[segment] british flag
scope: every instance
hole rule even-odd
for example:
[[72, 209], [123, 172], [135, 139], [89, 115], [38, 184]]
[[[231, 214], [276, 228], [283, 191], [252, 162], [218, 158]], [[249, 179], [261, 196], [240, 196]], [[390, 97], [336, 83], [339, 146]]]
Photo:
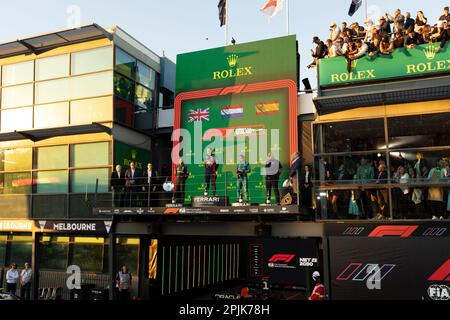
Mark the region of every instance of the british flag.
[[209, 118], [210, 112], [209, 108], [204, 108], [193, 110], [191, 109], [189, 112], [189, 118], [188, 122], [190, 123], [195, 122], [209, 121]]

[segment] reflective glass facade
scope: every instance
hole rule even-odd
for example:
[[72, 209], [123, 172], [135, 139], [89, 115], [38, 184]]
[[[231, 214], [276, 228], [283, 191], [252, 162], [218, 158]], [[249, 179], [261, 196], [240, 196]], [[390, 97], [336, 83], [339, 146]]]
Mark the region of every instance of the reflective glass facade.
[[[29, 61], [2, 65], [0, 73], [2, 80], [0, 84], [1, 97], [0, 108], [0, 132], [11, 132], [16, 130], [39, 129], [53, 127], [58, 127], [76, 124], [89, 124], [93, 122], [104, 122], [113, 120], [113, 106], [112, 97], [114, 92], [113, 87], [114, 82], [113, 75], [114, 64], [113, 57], [113, 45], [41, 58]], [[96, 110], [100, 104], [100, 110]], [[106, 102], [110, 104], [106, 107]]]
[[314, 199], [319, 219], [346, 219], [427, 218], [447, 216], [450, 208], [450, 166], [450, 141], [447, 137], [450, 129], [449, 113], [438, 113], [398, 116], [391, 116], [380, 118], [346, 121], [322, 122], [314, 124], [314, 166], [313, 177], [315, 189]]
[[[115, 105], [115, 121], [131, 127], [139, 125], [139, 129], [148, 129], [152, 127], [156, 95], [156, 72], [148, 66], [116, 46], [115, 51], [115, 68], [114, 83]], [[144, 121], [144, 127], [141, 126]], [[143, 122], [141, 119], [145, 119]]]

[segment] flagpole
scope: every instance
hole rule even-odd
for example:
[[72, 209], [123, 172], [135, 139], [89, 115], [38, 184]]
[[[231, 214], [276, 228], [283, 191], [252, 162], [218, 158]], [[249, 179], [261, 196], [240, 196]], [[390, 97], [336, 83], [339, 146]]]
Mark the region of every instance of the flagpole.
[[230, 0], [226, 0], [225, 3], [225, 17], [226, 21], [225, 26], [225, 46], [229, 45], [228, 44], [228, 18], [229, 14], [228, 9], [228, 1]]
[[368, 18], [368, 0], [364, 0], [365, 6], [365, 20], [369, 19]]
[[288, 36], [289, 34], [289, 0], [286, 0], [286, 32]]

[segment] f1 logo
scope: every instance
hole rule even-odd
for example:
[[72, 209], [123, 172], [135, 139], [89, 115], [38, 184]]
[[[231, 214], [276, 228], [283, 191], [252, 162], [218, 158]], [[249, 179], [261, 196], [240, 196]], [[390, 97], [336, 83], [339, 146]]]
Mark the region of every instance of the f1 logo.
[[296, 256], [293, 254], [275, 254], [269, 259], [269, 263], [283, 262], [288, 263]]
[[368, 236], [369, 237], [375, 237], [394, 236], [398, 236], [403, 238], [410, 237], [411, 235], [418, 227], [417, 225], [413, 226], [395, 225], [386, 225], [384, 226], [379, 226], [374, 229]]
[[428, 279], [430, 281], [450, 281], [450, 259], [448, 259], [445, 263], [434, 272]]

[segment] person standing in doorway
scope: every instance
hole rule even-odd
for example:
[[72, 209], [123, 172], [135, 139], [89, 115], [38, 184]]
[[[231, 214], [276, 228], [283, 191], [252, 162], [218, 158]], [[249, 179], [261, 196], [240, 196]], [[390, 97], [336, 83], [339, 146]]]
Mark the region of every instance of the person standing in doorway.
[[28, 300], [30, 300], [31, 287], [32, 273], [32, 269], [30, 268], [30, 264], [27, 262], [25, 262], [24, 267], [20, 274], [20, 284], [21, 282], [20, 295], [21, 299]]
[[119, 300], [130, 300], [130, 291], [132, 283], [132, 276], [130, 272], [128, 270], [127, 266], [124, 265], [118, 273], [117, 272], [116, 279], [116, 287], [118, 290], [119, 296]]
[[7, 289], [6, 287], [7, 292], [8, 292], [15, 295], [16, 294], [17, 284], [19, 280], [19, 273], [17, 269], [17, 265], [16, 263], [12, 263], [10, 268], [7, 272], [6, 275], [6, 279]]

